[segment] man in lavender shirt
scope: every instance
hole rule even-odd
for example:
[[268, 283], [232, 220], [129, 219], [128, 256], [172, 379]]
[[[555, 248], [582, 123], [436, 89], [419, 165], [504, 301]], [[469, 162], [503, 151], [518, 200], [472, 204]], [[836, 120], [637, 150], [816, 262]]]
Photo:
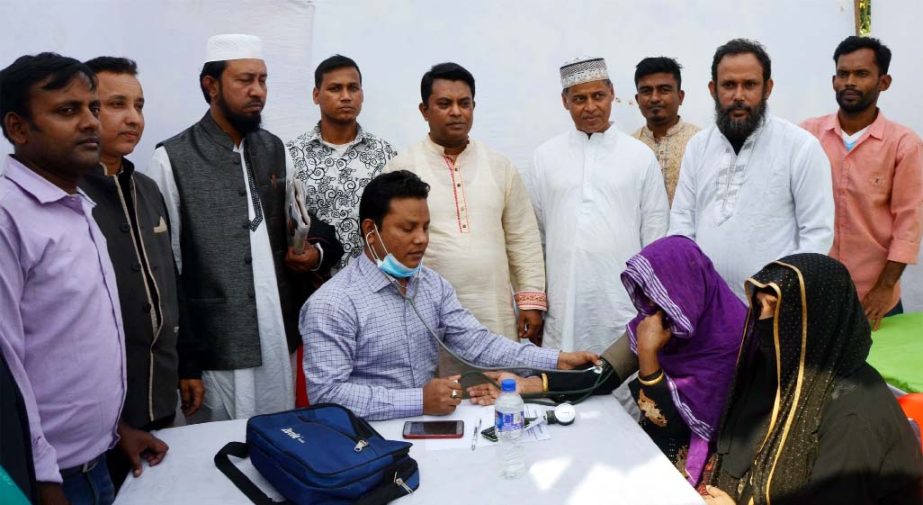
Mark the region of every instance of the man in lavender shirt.
[[0, 118], [3, 134], [14, 145], [14, 154], [5, 160], [5, 170], [0, 179], [0, 348], [23, 395], [28, 413], [39, 504], [111, 504], [114, 494], [103, 454], [117, 443], [134, 459], [143, 454], [152, 466], [161, 460], [168, 447], [152, 436], [118, 422], [125, 394], [124, 339], [114, 273], [103, 237], [92, 216], [93, 202], [76, 188], [82, 175], [99, 163], [98, 114], [99, 106], [94, 73], [79, 61], [48, 52], [34, 56], [23, 56], [0, 72]]

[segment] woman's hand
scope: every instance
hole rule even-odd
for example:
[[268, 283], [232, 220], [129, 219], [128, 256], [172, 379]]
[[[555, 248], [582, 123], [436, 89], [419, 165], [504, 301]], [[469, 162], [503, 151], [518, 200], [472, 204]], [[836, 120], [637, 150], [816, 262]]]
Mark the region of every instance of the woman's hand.
[[706, 488], [708, 495], [703, 497], [706, 504], [711, 505], [736, 505], [733, 499], [728, 494], [716, 487], [707, 485]]
[[[517, 382], [517, 393], [539, 393], [543, 391], [543, 385], [540, 377], [534, 377], [524, 378], [512, 373], [506, 372], [484, 372], [484, 374], [500, 384], [505, 379], [512, 379]], [[501, 392], [489, 382], [469, 387], [467, 391], [470, 399], [472, 403], [480, 405], [492, 405]]]
[[656, 373], [660, 369], [660, 365], [657, 356], [660, 350], [664, 347], [673, 334], [669, 328], [665, 328], [664, 319], [664, 315], [662, 311], [657, 311], [656, 313], [643, 319], [638, 326], [636, 331], [638, 356], [639, 360], [639, 375], [646, 376]]

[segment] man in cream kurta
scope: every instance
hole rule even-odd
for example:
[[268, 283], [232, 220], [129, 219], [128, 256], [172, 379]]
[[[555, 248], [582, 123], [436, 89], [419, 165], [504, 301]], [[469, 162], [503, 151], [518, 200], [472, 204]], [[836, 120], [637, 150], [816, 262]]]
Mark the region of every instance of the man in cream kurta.
[[571, 114], [575, 128], [547, 141], [536, 150], [532, 167], [524, 173], [525, 184], [529, 190], [543, 237], [547, 264], [549, 306], [544, 329], [544, 345], [569, 350], [578, 348], [600, 353], [622, 334], [628, 321], [636, 312], [620, 280], [626, 261], [646, 245], [663, 236], [667, 229], [669, 207], [660, 167], [654, 155], [646, 145], [612, 127], [609, 118], [614, 94], [602, 58], [570, 63], [561, 68], [564, 106]]
[[[429, 201], [430, 218], [430, 240], [425, 259], [426, 265], [439, 273], [453, 285], [460, 301], [478, 320], [492, 331], [515, 340], [521, 336], [536, 339], [541, 336], [541, 311], [545, 310], [545, 273], [539, 234], [529, 197], [517, 171], [510, 161], [480, 142], [468, 138], [473, 118], [474, 77], [459, 65], [448, 63], [437, 65], [423, 77], [424, 93], [421, 111], [431, 128], [427, 137], [389, 162], [384, 171], [409, 170], [431, 186]], [[518, 322], [514, 312], [514, 301], [521, 314]], [[450, 127], [457, 124], [465, 127]]]

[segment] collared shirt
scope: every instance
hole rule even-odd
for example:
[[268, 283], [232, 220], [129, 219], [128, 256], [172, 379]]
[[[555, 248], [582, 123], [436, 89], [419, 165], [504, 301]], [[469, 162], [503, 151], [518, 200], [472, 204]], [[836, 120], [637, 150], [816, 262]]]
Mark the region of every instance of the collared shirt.
[[515, 340], [518, 336], [511, 291], [512, 286], [517, 307], [526, 310], [543, 310], [547, 308], [545, 293], [545, 270], [540, 238], [533, 209], [528, 194], [517, 170], [509, 160], [478, 141], [472, 139], [457, 157], [447, 156], [442, 148], [427, 137], [390, 162], [384, 171], [410, 170], [431, 186], [427, 204], [430, 210], [430, 239], [425, 258], [426, 265], [435, 270], [452, 284], [462, 305], [472, 312], [478, 320], [494, 332]]
[[375, 420], [422, 415], [424, 387], [435, 375], [438, 357], [438, 345], [423, 322], [438, 335], [448, 347], [465, 359], [483, 367], [519, 366], [552, 370], [556, 365], [559, 351], [515, 343], [491, 332], [460, 304], [451, 285], [436, 272], [425, 267], [407, 283], [407, 302], [391, 281], [364, 253], [326, 283], [308, 300], [301, 312], [300, 326], [305, 348], [304, 366], [309, 397], [312, 403], [331, 402], [346, 406], [362, 417]]
[[750, 135], [737, 154], [725, 136], [713, 125], [695, 135], [687, 145], [670, 219], [670, 233], [688, 236], [696, 241], [734, 292], [746, 301], [743, 282], [768, 263], [786, 255], [803, 252], [826, 254], [832, 244], [834, 208], [829, 163], [817, 140], [796, 125], [775, 117], [767, 116], [763, 123]]
[[619, 280], [626, 261], [646, 245], [663, 236], [668, 226], [669, 207], [660, 168], [651, 150], [642, 143], [610, 126], [605, 132], [589, 135], [573, 129], [547, 141], [536, 150], [531, 168], [523, 172], [523, 179], [530, 193], [545, 247], [549, 306], [544, 327], [544, 338], [547, 345], [565, 350], [586, 350], [602, 352], [623, 333], [629, 320], [636, 315], [636, 310]]
[[333, 226], [346, 253], [331, 270], [335, 273], [364, 251], [358, 214], [359, 203], [365, 187], [375, 177], [380, 174], [387, 162], [396, 156], [397, 152], [387, 141], [364, 130], [359, 126], [356, 138], [339, 151], [322, 140], [319, 122], [314, 129], [286, 143], [287, 148], [293, 162], [293, 182], [300, 182], [303, 186], [308, 210], [321, 220]]
[[61, 482], [60, 470], [85, 463], [112, 447], [117, 439], [116, 430], [126, 388], [123, 331], [115, 277], [103, 236], [92, 216], [93, 203], [82, 193], [69, 195], [13, 158], [7, 157], [5, 174], [0, 179], [0, 347], [22, 391], [29, 417], [37, 481]]
[[647, 125], [643, 126], [634, 133], [633, 137], [640, 140], [653, 150], [662, 171], [669, 202], [672, 204], [679, 175], [681, 164], [687, 143], [697, 132], [701, 130], [698, 126], [679, 120], [677, 124], [669, 128], [665, 135], [659, 139], [655, 138], [652, 130]]
[[[923, 202], [923, 140], [909, 129], [889, 120], [879, 111], [877, 117], [849, 151], [841, 138], [842, 131], [836, 113], [807, 120], [801, 125], [818, 138], [831, 163], [836, 211], [834, 240], [830, 255], [842, 262], [849, 270], [861, 300], [874, 286], [887, 261], [909, 264], [916, 263], [921, 241], [921, 206]], [[891, 306], [895, 305], [900, 297], [899, 286], [895, 291]]]

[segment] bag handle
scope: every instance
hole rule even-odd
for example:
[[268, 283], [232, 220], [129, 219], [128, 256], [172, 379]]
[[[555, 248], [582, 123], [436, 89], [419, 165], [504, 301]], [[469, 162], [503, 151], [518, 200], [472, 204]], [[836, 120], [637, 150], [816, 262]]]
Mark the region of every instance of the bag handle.
[[215, 455], [214, 460], [216, 467], [253, 503], [257, 505], [264, 505], [287, 504], [292, 502], [286, 501], [282, 501], [278, 502], [274, 501], [257, 486], [236, 466], [231, 462], [229, 456], [234, 456], [240, 458], [247, 458], [249, 454], [248, 446], [244, 443], [240, 442], [229, 442]]

